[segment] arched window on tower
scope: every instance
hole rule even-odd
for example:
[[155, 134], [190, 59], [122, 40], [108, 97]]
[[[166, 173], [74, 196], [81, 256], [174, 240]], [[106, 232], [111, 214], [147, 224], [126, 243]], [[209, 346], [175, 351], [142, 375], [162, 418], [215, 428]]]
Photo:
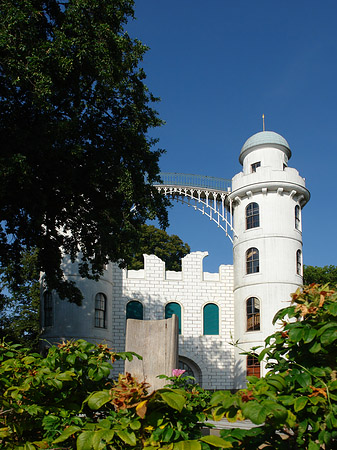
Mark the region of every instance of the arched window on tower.
[[246, 273], [249, 274], [255, 273], [259, 272], [259, 252], [257, 248], [249, 248], [246, 252]]
[[44, 325], [45, 327], [52, 326], [53, 322], [53, 306], [52, 295], [50, 291], [45, 291], [43, 295], [43, 300], [44, 300], [43, 304], [44, 312]]
[[106, 328], [106, 317], [107, 299], [104, 293], [97, 293], [95, 297], [95, 327], [100, 328]]
[[260, 376], [260, 363], [259, 363], [257, 355], [249, 355], [248, 354], [246, 363], [247, 365], [247, 376], [255, 376], [259, 378]]
[[297, 250], [296, 255], [296, 270], [298, 275], [302, 276], [302, 254], [301, 250]]
[[171, 318], [174, 313], [178, 318], [178, 320], [179, 326], [178, 324], [179, 330], [179, 334], [181, 334], [181, 305], [175, 302], [171, 302], [165, 305], [165, 319]]
[[260, 330], [260, 300], [255, 297], [251, 297], [246, 301], [247, 323], [247, 331], [255, 331]]
[[252, 202], [247, 205], [246, 210], [246, 229], [250, 229], [252, 228], [259, 227], [260, 226], [259, 215], [259, 206], [256, 202]]
[[219, 335], [219, 308], [216, 304], [212, 303], [209, 303], [204, 306], [203, 311], [203, 334], [206, 335]]
[[127, 303], [126, 308], [126, 319], [132, 319], [143, 320], [143, 305], [141, 302], [137, 301], [131, 301]]
[[299, 205], [296, 205], [295, 208], [295, 229], [299, 230], [300, 232], [301, 228], [300, 213], [300, 209]]

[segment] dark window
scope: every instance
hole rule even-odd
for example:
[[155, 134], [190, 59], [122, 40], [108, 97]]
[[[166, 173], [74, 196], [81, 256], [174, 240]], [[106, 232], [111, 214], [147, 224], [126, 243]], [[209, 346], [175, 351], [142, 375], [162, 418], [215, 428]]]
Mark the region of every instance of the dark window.
[[52, 296], [51, 292], [47, 291], [45, 291], [43, 295], [44, 299], [44, 325], [45, 327], [52, 326], [53, 318], [53, 309]]
[[300, 208], [297, 204], [295, 207], [295, 228], [298, 230], [300, 230]]
[[255, 273], [259, 272], [259, 252], [257, 248], [251, 248], [247, 250], [246, 255], [246, 273], [248, 274]]
[[253, 202], [253, 203], [248, 204], [246, 208], [246, 229], [250, 229], [252, 228], [259, 227], [260, 226], [259, 217], [259, 206], [257, 203]]
[[247, 376], [253, 376], [260, 377], [260, 364], [258, 360], [257, 356], [252, 355], [248, 355], [247, 358]]
[[171, 318], [174, 313], [178, 318], [179, 326], [179, 334], [181, 334], [181, 305], [175, 302], [171, 302], [171, 303], [166, 304], [165, 309], [165, 319]]
[[252, 172], [256, 172], [256, 169], [261, 166], [261, 162], [258, 162], [251, 164], [251, 170]]
[[105, 294], [101, 293], [97, 293], [95, 299], [95, 327], [100, 328], [106, 328], [106, 298]]
[[301, 250], [297, 250], [296, 255], [296, 261], [297, 273], [298, 275], [302, 275], [302, 254]]
[[203, 334], [206, 335], [218, 335], [219, 333], [219, 309], [217, 305], [212, 303], [208, 303], [210, 304], [206, 304], [203, 310]]
[[247, 331], [251, 331], [260, 330], [260, 302], [257, 298], [253, 297], [252, 297], [247, 300], [246, 304], [247, 318]]
[[143, 320], [143, 305], [141, 302], [137, 301], [131, 301], [127, 304], [126, 309], [126, 319], [132, 319]]

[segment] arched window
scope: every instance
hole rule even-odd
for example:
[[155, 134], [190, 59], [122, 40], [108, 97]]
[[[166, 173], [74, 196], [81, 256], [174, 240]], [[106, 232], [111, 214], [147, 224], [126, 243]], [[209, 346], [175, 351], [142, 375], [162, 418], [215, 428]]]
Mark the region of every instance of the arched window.
[[141, 302], [137, 301], [129, 301], [126, 307], [126, 319], [132, 319], [143, 320], [143, 305]]
[[165, 319], [171, 318], [174, 313], [178, 318], [179, 326], [179, 334], [181, 334], [181, 305], [175, 302], [171, 302], [165, 305]]
[[297, 274], [301, 276], [302, 276], [302, 254], [301, 250], [297, 250], [296, 255], [296, 266]]
[[246, 208], [246, 229], [250, 229], [252, 228], [259, 227], [260, 226], [259, 215], [259, 206], [257, 203], [253, 202], [254, 203], [249, 203]]
[[259, 272], [259, 252], [257, 248], [249, 248], [246, 253], [246, 273], [249, 274]]
[[203, 334], [206, 335], [218, 335], [219, 333], [219, 309], [217, 305], [213, 303], [209, 303], [204, 306], [203, 311]]
[[259, 378], [260, 376], [260, 364], [258, 360], [258, 357], [253, 355], [248, 355], [247, 358], [247, 376], [255, 376]]
[[95, 327], [100, 328], [106, 328], [106, 307], [107, 301], [105, 294], [101, 293], [97, 293], [95, 297]]
[[246, 304], [247, 320], [247, 331], [253, 331], [260, 330], [260, 302], [257, 298], [253, 297], [252, 297], [247, 300]]
[[295, 229], [300, 230], [301, 230], [300, 217], [300, 209], [299, 205], [296, 205], [295, 208]]
[[45, 291], [43, 295], [44, 303], [43, 308], [44, 306], [44, 325], [45, 327], [52, 326], [53, 322], [53, 307], [52, 296], [51, 292], [47, 291]]

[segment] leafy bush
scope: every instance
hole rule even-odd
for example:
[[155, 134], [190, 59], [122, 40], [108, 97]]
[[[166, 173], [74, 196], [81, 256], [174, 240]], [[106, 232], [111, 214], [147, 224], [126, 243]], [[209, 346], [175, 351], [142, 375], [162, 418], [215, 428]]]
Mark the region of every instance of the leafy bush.
[[216, 447], [225, 447], [230, 445], [223, 439], [210, 436], [202, 437], [200, 421], [206, 418], [197, 399], [198, 394], [197, 390], [189, 392], [182, 389], [166, 388], [148, 394], [146, 382], [139, 383], [128, 374], [119, 376], [117, 381], [111, 380], [110, 373], [114, 359], [132, 358], [132, 353], [113, 353], [104, 345], [96, 346], [80, 339], [74, 342], [67, 342], [50, 348], [45, 358], [38, 354], [33, 354], [17, 345], [10, 345], [3, 342], [0, 346], [0, 409], [0, 448], [29, 450], [55, 448], [87, 450], [118, 449], [140, 449], [145, 447], [149, 450], [163, 448], [181, 450], [188, 449], [197, 450], [214, 448], [206, 443], [214, 443]]
[[266, 347], [259, 355], [260, 361], [267, 358], [267, 366], [270, 370], [264, 378], [248, 377], [248, 388], [233, 395], [228, 392], [216, 392], [211, 400], [212, 414], [215, 419], [226, 417], [231, 421], [246, 418], [261, 426], [248, 431], [238, 430], [227, 430], [222, 432], [222, 437], [231, 440], [234, 448], [255, 449], [264, 444], [263, 448], [284, 449], [307, 449], [312, 450], [337, 448], [337, 346], [337, 293], [326, 285], [313, 284], [297, 291], [292, 296], [292, 304], [275, 315], [274, 323], [282, 320], [282, 329], [266, 339]]

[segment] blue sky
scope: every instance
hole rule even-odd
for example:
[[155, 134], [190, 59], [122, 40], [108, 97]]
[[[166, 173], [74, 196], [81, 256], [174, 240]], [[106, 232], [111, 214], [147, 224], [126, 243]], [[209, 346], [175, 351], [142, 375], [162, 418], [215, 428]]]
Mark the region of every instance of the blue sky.
[[[242, 145], [253, 134], [262, 130], [262, 113], [266, 118], [266, 129], [277, 132], [286, 138], [293, 153], [289, 165], [298, 169], [311, 193], [311, 199], [303, 211], [303, 249], [304, 263], [311, 265], [336, 265], [337, 243], [335, 232], [336, 217], [337, 111], [337, 1], [327, 0], [321, 2], [309, 0], [284, 1], [246, 0], [136, 0], [136, 20], [126, 25], [130, 35], [139, 39], [150, 47], [142, 63], [147, 75], [146, 83], [151, 91], [162, 99], [155, 107], [167, 124], [151, 133], [160, 139], [158, 146], [168, 151], [161, 159], [161, 170], [165, 172], [180, 172], [230, 178], [241, 170], [238, 158]], [[177, 234], [195, 250], [209, 251], [209, 255], [204, 264], [205, 271], [216, 271], [219, 264], [232, 264], [232, 246], [225, 234], [212, 222], [190, 208], [180, 204], [169, 211], [170, 226], [167, 232]]]

